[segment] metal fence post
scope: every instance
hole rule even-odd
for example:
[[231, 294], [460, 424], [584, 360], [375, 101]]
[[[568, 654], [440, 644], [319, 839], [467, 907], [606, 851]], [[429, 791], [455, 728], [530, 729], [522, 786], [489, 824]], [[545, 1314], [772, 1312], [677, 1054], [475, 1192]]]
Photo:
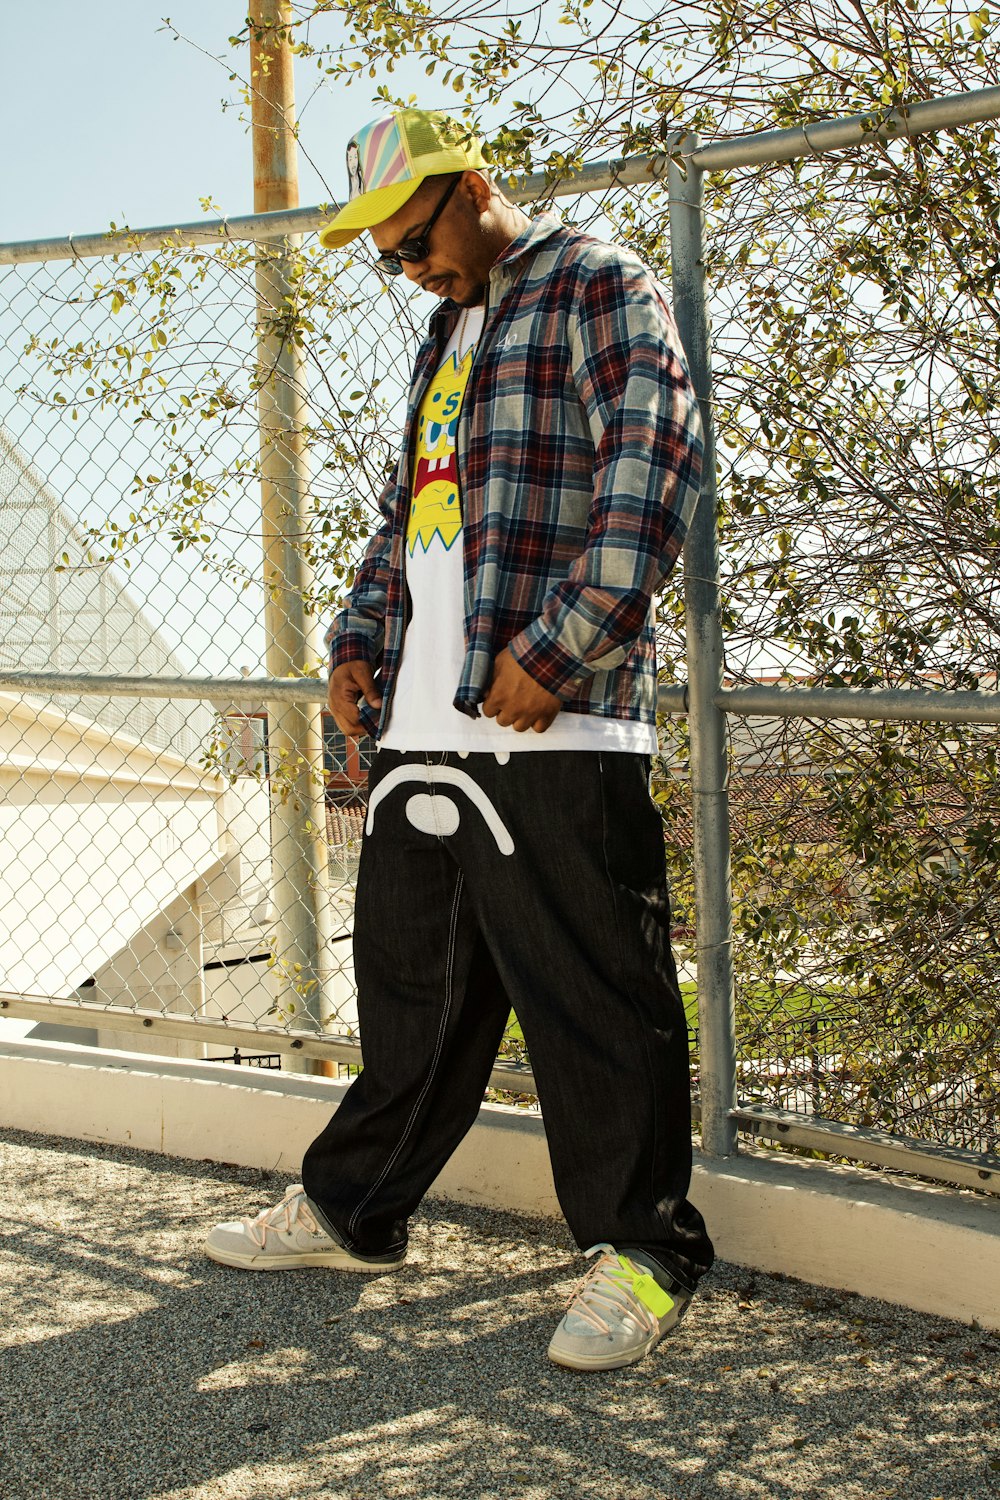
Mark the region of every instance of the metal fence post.
[[[267, 672], [276, 679], [313, 673], [323, 657], [318, 621], [304, 607], [313, 580], [301, 548], [308, 524], [309, 476], [305, 442], [307, 411], [303, 358], [294, 331], [294, 257], [298, 236], [262, 242], [256, 264], [261, 471]], [[294, 1023], [320, 1030], [333, 1013], [331, 954], [332, 916], [328, 891], [321, 707], [314, 703], [269, 702], [268, 717], [272, 883], [280, 1005]], [[290, 18], [287, 0], [253, 0], [250, 10], [251, 84], [254, 161], [255, 213], [298, 207], [292, 56], [285, 29]]]
[[693, 132], [672, 142], [668, 181], [672, 277], [676, 317], [698, 398], [705, 436], [705, 462], [701, 494], [684, 550], [688, 706], [691, 740], [690, 771], [693, 811], [701, 1081], [702, 1143], [705, 1153], [719, 1158], [734, 1154], [738, 1134], [731, 1113], [736, 1103], [736, 1061], [732, 945], [731, 879], [726, 714], [714, 704], [723, 680], [723, 649], [719, 604], [719, 559], [710, 337], [703, 252], [703, 173], [688, 157], [701, 143]]

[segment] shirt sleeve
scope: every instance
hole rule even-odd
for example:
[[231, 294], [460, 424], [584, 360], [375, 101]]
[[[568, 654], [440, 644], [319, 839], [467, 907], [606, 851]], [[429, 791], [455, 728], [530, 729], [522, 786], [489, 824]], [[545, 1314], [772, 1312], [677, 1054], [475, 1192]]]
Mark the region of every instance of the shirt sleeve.
[[392, 504], [396, 489], [395, 474], [387, 483], [378, 501], [382, 517], [381, 523], [370, 539], [363, 559], [356, 573], [346, 606], [336, 616], [326, 636], [330, 670], [351, 660], [365, 660], [374, 670], [378, 665], [383, 651], [393, 517]]
[[554, 694], [568, 698], [593, 673], [620, 665], [643, 629], [653, 597], [677, 560], [699, 492], [703, 446], [700, 418], [673, 317], [648, 271], [633, 257], [616, 254], [588, 273], [567, 320], [573, 377], [594, 444], [594, 490], [583, 549], [564, 578], [547, 591], [539, 617], [511, 641], [509, 649], [530, 677]]

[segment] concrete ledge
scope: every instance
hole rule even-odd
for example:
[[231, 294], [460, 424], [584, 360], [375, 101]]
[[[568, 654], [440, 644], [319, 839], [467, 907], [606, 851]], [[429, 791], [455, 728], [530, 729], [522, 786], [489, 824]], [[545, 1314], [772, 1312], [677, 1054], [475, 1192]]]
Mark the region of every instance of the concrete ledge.
[[[696, 1155], [692, 1197], [705, 1215], [720, 1257], [735, 1263], [873, 1297], [1000, 1331], [1000, 1202], [992, 1198], [751, 1148], [722, 1163]], [[325, 1124], [349, 1084], [301, 1075], [248, 1074], [230, 1065], [178, 1060], [28, 1040], [0, 1044], [0, 1124], [23, 1130], [130, 1146], [188, 1158], [221, 1161], [297, 1174], [304, 1149]], [[499, 1105], [483, 1105], [479, 1119], [435, 1184], [434, 1192], [453, 1200], [543, 1216], [559, 1214], [540, 1116]]]

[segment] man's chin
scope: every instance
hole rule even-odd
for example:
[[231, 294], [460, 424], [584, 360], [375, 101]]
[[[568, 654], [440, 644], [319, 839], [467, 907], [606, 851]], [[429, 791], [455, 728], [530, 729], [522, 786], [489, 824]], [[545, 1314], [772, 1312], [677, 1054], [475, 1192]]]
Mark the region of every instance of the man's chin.
[[485, 297], [485, 284], [480, 284], [476, 286], [470, 287], [466, 293], [460, 296], [452, 295], [458, 306], [465, 308], [470, 308], [483, 305]]

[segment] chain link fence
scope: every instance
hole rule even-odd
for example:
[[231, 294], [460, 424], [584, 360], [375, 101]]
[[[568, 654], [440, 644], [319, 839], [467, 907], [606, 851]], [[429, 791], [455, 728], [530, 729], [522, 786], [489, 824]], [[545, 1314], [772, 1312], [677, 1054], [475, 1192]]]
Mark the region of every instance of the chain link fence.
[[[398, 442], [409, 363], [425, 310], [400, 287], [378, 281], [362, 248], [346, 263], [320, 253], [310, 235], [288, 250], [220, 234], [215, 244], [109, 238], [105, 255], [0, 261], [0, 535], [3, 539], [0, 670], [43, 674], [30, 688], [0, 687], [4, 860], [0, 881], [1, 989], [9, 1002], [49, 1002], [51, 1021], [96, 1044], [214, 1057], [225, 1047], [290, 1063], [292, 1040], [340, 1039], [342, 1050], [302, 1044], [301, 1054], [358, 1062], [350, 931], [371, 745], [347, 742], [321, 710], [322, 636], [375, 520], [375, 503]], [[926, 367], [918, 341], [893, 345], [864, 286], [841, 314], [845, 355], [806, 393], [794, 383], [842, 286], [820, 276], [875, 222], [856, 186], [840, 178], [838, 208], [815, 220], [816, 180], [784, 166], [723, 183], [707, 206], [719, 328], [716, 396], [724, 503], [723, 612], [731, 681], [994, 689], [998, 664], [992, 610], [994, 540], [963, 550], [954, 532], [937, 571], [918, 550], [958, 494], [994, 495], [993, 407], [967, 410], [963, 432], [919, 454], [901, 426], [930, 403], [947, 410], [970, 332], [971, 304], [930, 308], [939, 365]], [[1000, 1043], [995, 865], [998, 817], [997, 730], [985, 724], [886, 723], [736, 714], [729, 719], [738, 1100], [982, 1153], [996, 1153]], [[653, 784], [664, 814], [679, 963], [698, 1073], [701, 1061], [687, 718], [667, 715]], [[666, 189], [646, 173], [645, 185], [613, 183], [561, 206], [571, 220], [632, 244], [666, 275]], [[302, 611], [300, 731], [280, 727], [295, 690], [276, 695], [274, 619], [294, 580], [276, 574], [261, 511], [261, 478], [288, 494], [283, 538], [305, 564], [293, 582]], [[665, 687], [684, 681], [683, 606], [675, 581], [658, 609]], [[852, 367], [872, 371], [870, 407], [856, 399], [852, 427], [876, 444], [835, 455]], [[261, 430], [261, 404], [282, 380], [298, 404], [290, 427]], [[197, 698], [120, 679], [217, 679], [230, 685]], [[859, 170], [905, 171], [907, 150], [869, 143]], [[789, 416], [800, 399], [818, 414], [810, 451]], [[55, 681], [83, 674], [120, 680], [106, 696]], [[782, 299], [800, 340], [796, 355], [775, 337]], [[784, 430], [762, 395], [788, 381]], [[523, 1066], [523, 1041], [513, 1019], [504, 1050]], [[932, 628], [942, 587], [952, 601], [948, 625]], [[292, 907], [313, 923], [310, 952]], [[269, 359], [294, 350], [294, 376]], [[905, 353], [913, 383], [895, 387]]]
[[[258, 357], [260, 322], [284, 315], [280, 306], [258, 312], [253, 244], [134, 252], [118, 242], [114, 256], [2, 267], [4, 390], [0, 455], [0, 524], [4, 542], [2, 667], [71, 676], [267, 678], [266, 584], [262, 548], [258, 396], [267, 376]], [[230, 702], [51, 692], [3, 696], [6, 863], [3, 898], [5, 990], [88, 1006], [151, 1011], [251, 1026], [293, 1026], [316, 1011], [294, 955], [281, 950], [271, 811], [297, 791], [268, 737], [269, 706], [252, 690]], [[323, 977], [323, 1026], [350, 1038], [357, 1029], [350, 958], [350, 926], [368, 756], [325, 719], [310, 776], [326, 821], [321, 894], [330, 959]], [[341, 501], [334, 451], [351, 438], [357, 406], [393, 358], [393, 335], [358, 346], [343, 310], [362, 282], [348, 272], [314, 329], [309, 368], [321, 421], [308, 435], [316, 482], [298, 542], [310, 558], [322, 549], [325, 517]], [[384, 461], [376, 436], [352, 470], [351, 539], [363, 539]], [[307, 602], [313, 672], [320, 671], [322, 619], [351, 560], [339, 554], [333, 579]], [[105, 1045], [144, 1040], [116, 1030], [113, 1021], [93, 1027]], [[203, 1056], [205, 1045], [188, 1037], [172, 1044], [179, 1052]], [[304, 279], [315, 259], [307, 250], [300, 263]]]
[[[982, 840], [993, 843], [998, 823], [995, 728], [759, 719], [734, 722], [730, 776], [738, 1097], [741, 1102], [985, 1153], [997, 1153], [1000, 976], [994, 924], [995, 859], [982, 856]], [[691, 828], [685, 777], [674, 774], [659, 783], [676, 894], [690, 882]]]

